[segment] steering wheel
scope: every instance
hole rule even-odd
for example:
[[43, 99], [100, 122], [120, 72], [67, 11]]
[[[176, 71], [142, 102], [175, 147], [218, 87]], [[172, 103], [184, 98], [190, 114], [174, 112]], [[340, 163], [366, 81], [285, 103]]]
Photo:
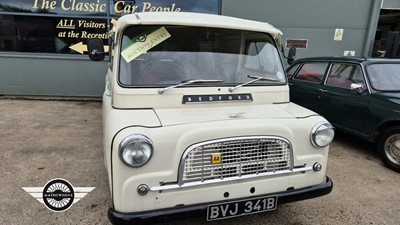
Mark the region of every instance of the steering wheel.
[[135, 83], [138, 84], [151, 84], [164, 83], [170, 81], [174, 82], [184, 80], [186, 77], [186, 72], [180, 64], [175, 61], [167, 61], [162, 60], [158, 61], [153, 61], [148, 63], [144, 67], [142, 71], [136, 76]]

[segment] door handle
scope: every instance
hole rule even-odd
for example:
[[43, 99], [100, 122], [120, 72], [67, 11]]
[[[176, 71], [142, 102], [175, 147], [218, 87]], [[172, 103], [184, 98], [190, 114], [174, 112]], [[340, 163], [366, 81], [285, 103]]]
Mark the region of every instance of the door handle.
[[320, 92], [325, 93], [328, 91], [324, 89], [318, 89]]

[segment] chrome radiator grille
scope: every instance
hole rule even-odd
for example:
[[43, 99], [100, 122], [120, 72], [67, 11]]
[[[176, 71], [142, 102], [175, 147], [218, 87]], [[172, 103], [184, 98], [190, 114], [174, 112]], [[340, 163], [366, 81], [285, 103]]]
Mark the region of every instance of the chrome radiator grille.
[[186, 150], [181, 163], [180, 174], [180, 183], [199, 182], [221, 180], [233, 178], [271, 173], [272, 174], [282, 171], [291, 171], [293, 168], [291, 144], [286, 140], [280, 137], [262, 136], [255, 137], [243, 137], [222, 139], [193, 145]]

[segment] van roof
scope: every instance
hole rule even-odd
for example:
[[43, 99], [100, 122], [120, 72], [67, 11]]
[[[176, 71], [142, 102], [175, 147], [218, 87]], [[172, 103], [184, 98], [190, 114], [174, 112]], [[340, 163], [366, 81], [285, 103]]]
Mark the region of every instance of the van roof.
[[200, 13], [180, 12], [142, 12], [144, 13], [139, 13], [128, 15], [123, 16], [118, 20], [117, 29], [121, 26], [142, 24], [143, 25], [177, 25], [192, 26], [209, 27], [222, 28], [254, 31], [271, 33], [275, 38], [283, 33], [278, 29], [267, 23], [248, 20], [238, 18], [219, 15], [205, 14]]

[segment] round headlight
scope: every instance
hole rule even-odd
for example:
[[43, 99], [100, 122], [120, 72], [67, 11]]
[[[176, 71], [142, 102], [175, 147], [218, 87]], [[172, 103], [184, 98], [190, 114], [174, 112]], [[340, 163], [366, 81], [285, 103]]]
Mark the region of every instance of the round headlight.
[[311, 141], [314, 146], [320, 148], [328, 146], [332, 141], [334, 137], [334, 129], [332, 125], [326, 122], [322, 122], [324, 123], [319, 123], [314, 126], [311, 132]]
[[139, 134], [135, 134], [127, 137], [122, 141], [119, 147], [119, 151], [120, 159], [127, 165], [133, 167], [140, 167], [146, 164], [150, 159], [152, 155], [153, 151], [153, 145], [151, 140], [145, 136]]

